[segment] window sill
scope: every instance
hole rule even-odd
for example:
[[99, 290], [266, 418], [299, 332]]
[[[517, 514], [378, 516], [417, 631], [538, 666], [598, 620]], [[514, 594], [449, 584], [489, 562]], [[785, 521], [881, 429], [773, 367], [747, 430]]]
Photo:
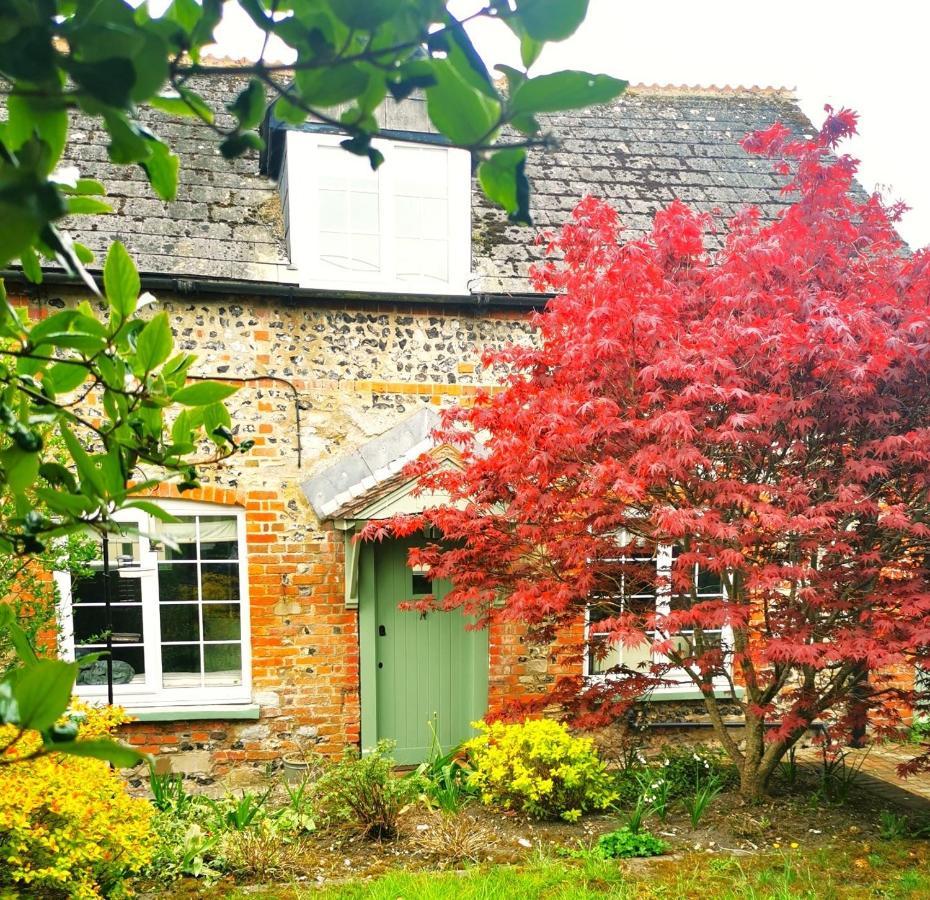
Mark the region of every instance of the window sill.
[[211, 705], [184, 707], [133, 707], [129, 704], [123, 708], [134, 721], [143, 722], [177, 722], [197, 720], [259, 720], [260, 708], [257, 704], [239, 704], [237, 705]]
[[[665, 689], [658, 689], [640, 699], [649, 702], [657, 702], [702, 700], [704, 695], [698, 688], [667, 688]], [[745, 689], [737, 686], [732, 693], [729, 688], [716, 688], [713, 695], [719, 700], [740, 699], [745, 696]]]

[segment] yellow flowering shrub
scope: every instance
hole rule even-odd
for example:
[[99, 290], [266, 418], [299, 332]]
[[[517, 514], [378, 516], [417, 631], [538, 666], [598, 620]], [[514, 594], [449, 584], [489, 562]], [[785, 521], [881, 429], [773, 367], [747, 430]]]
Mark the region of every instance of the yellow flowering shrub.
[[[67, 896], [80, 899], [120, 895], [124, 877], [139, 872], [151, 859], [155, 850], [151, 806], [146, 800], [130, 797], [120, 776], [101, 760], [51, 753], [31, 760], [0, 763], [0, 895], [4, 895], [3, 887], [18, 889], [32, 896]], [[79, 723], [78, 736], [85, 739], [107, 736], [120, 724], [128, 719], [121, 709], [80, 706], [76, 710]], [[39, 744], [38, 734], [28, 732], [11, 744], [17, 732], [14, 726], [0, 726], [0, 756], [8, 758], [29, 755]]]
[[604, 809], [617, 799], [612, 778], [598, 755], [591, 739], [573, 736], [563, 724], [549, 719], [537, 719], [516, 723], [473, 723], [482, 732], [464, 745], [473, 766], [468, 778], [468, 784], [479, 792], [482, 802], [524, 811], [536, 818], [560, 818], [574, 822], [585, 812]]

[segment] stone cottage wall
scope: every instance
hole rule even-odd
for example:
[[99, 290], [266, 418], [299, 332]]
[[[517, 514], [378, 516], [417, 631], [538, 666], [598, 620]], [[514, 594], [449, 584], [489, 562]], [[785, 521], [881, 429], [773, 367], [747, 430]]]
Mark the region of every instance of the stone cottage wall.
[[[360, 741], [358, 614], [344, 606], [344, 566], [342, 534], [316, 519], [299, 485], [312, 473], [426, 405], [436, 407], [465, 400], [482, 384], [494, 383], [480, 368], [480, 352], [511, 340], [532, 341], [534, 331], [525, 314], [476, 308], [322, 305], [250, 297], [216, 298], [159, 297], [159, 307], [168, 311], [179, 349], [198, 353], [196, 375], [244, 380], [230, 403], [236, 437], [255, 441], [253, 450], [204, 473], [203, 490], [185, 493], [184, 498], [242, 506], [246, 512], [251, 629], [253, 700], [261, 707], [258, 721], [137, 722], [127, 727], [126, 737], [150, 753], [171, 757], [172, 767], [207, 780], [244, 767], [258, 771], [301, 746], [333, 753]], [[520, 627], [505, 624], [490, 633], [490, 704], [499, 705], [509, 696], [542, 691], [563, 668], [551, 652], [525, 644]], [[29, 301], [38, 316], [70, 304], [74, 297], [47, 287]]]

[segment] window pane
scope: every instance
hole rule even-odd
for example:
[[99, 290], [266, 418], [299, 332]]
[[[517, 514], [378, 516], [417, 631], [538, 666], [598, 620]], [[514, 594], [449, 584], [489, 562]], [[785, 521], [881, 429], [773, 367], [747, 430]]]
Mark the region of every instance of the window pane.
[[209, 641], [214, 640], [239, 640], [241, 636], [240, 604], [217, 604], [209, 603], [203, 605], [202, 609], [204, 633], [204, 639]]
[[[145, 669], [144, 660], [144, 648], [137, 647], [114, 646], [112, 658], [113, 662], [113, 681], [114, 685], [143, 682]], [[101, 659], [79, 671], [76, 681], [77, 685], [105, 685], [107, 681], [107, 659]], [[77, 660], [88, 653], [99, 652], [99, 648], [85, 648], [77, 647], [75, 653]]]
[[199, 599], [198, 586], [197, 565], [189, 563], [169, 563], [160, 565], [158, 569], [159, 591], [159, 599], [163, 602], [167, 601], [186, 602], [195, 602]]
[[237, 521], [236, 517], [214, 517], [200, 517], [199, 522], [200, 552], [200, 558], [206, 560], [232, 560], [238, 557]]
[[209, 644], [204, 646], [204, 654], [205, 684], [209, 686], [220, 685], [237, 685], [242, 683], [241, 645], [237, 644]]
[[[104, 590], [104, 576], [102, 570], [98, 570], [85, 577], [73, 579], [71, 592], [72, 602], [75, 606], [82, 602], [87, 603], [105, 603]], [[141, 602], [141, 580], [136, 577], [125, 577], [111, 568], [110, 578], [111, 604]]]
[[722, 578], [720, 574], [704, 569], [698, 569], [697, 587], [699, 595], [714, 595], [719, 597], [723, 592]]
[[[348, 195], [349, 199], [349, 213], [350, 231], [355, 234], [377, 235], [380, 230], [378, 194], [366, 192], [353, 192]], [[321, 218], [328, 229], [337, 230], [326, 220]]]
[[200, 641], [199, 604], [171, 604], [161, 603], [160, 608], [161, 636], [163, 642], [180, 641]]
[[[196, 558], [196, 517], [190, 517], [178, 517], [179, 521], [173, 523], [153, 522], [152, 529], [152, 542], [157, 542], [156, 547], [159, 560], [192, 560]], [[166, 540], [173, 541], [178, 547], [173, 548], [166, 544]]]
[[603, 659], [596, 659], [592, 653], [589, 662], [589, 674], [601, 674], [614, 667], [621, 664], [638, 672], [648, 672], [652, 660], [651, 639], [635, 646], [612, 646]]
[[407, 195], [439, 197], [445, 196], [448, 190], [448, 151], [442, 148], [400, 146], [392, 149], [392, 163], [394, 167], [398, 194]]
[[320, 251], [321, 263], [336, 270], [370, 272], [377, 271], [380, 267], [380, 238], [376, 235], [369, 236], [359, 234], [347, 235], [320, 232]]
[[[106, 641], [106, 608], [102, 606], [85, 606], [79, 603], [73, 607], [74, 639], [76, 644], [99, 643]], [[111, 604], [112, 643], [140, 643], [142, 639], [142, 609], [140, 604]]]
[[418, 280], [426, 278], [444, 281], [448, 280], [448, 242], [444, 240], [427, 240], [420, 238], [400, 238], [395, 241], [397, 277], [402, 280]]
[[322, 190], [319, 193], [319, 206], [318, 213], [320, 222], [325, 224], [328, 230], [336, 232], [347, 232], [349, 228], [349, 223], [347, 203], [347, 196], [344, 191]]
[[376, 235], [368, 235], [354, 234], [351, 239], [351, 269], [362, 271], [377, 271], [380, 267], [380, 238]]
[[200, 646], [195, 644], [183, 646], [162, 646], [163, 686], [167, 688], [201, 686], [200, 663]]
[[240, 599], [239, 582], [239, 571], [238, 564], [230, 564], [204, 563], [201, 567], [201, 596], [202, 602], [236, 602]]

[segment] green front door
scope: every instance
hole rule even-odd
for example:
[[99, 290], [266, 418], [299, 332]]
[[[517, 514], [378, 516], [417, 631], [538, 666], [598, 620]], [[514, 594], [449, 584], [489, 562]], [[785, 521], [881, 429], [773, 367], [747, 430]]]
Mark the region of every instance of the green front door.
[[359, 590], [362, 681], [362, 746], [370, 747], [379, 739], [396, 741], [395, 757], [400, 764], [416, 764], [428, 756], [434, 727], [444, 752], [475, 733], [469, 724], [485, 714], [487, 702], [488, 670], [487, 631], [466, 630], [466, 618], [457, 611], [422, 614], [398, 609], [398, 603], [429, 592], [441, 598], [449, 589], [447, 581], [430, 581], [407, 566], [407, 553], [413, 541], [399, 540], [365, 545], [360, 561]]

